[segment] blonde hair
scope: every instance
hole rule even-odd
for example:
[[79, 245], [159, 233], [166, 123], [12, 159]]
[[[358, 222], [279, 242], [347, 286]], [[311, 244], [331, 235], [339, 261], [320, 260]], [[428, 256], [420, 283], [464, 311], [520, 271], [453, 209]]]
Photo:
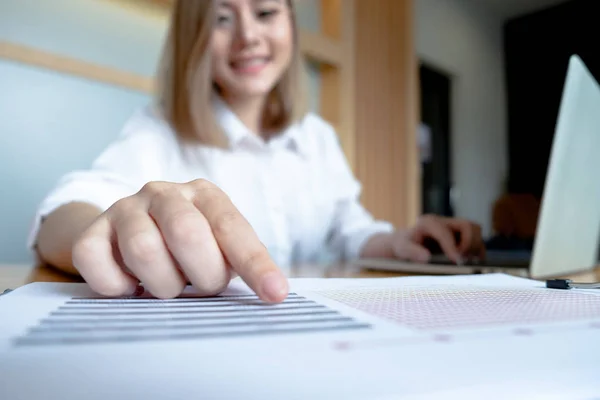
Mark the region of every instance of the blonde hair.
[[[206, 145], [227, 148], [228, 142], [217, 122], [212, 104], [212, 97], [216, 91], [212, 79], [209, 45], [215, 17], [214, 0], [176, 0], [173, 8], [169, 29], [164, 46], [157, 77], [157, 102], [162, 115], [174, 130], [180, 140], [198, 142]], [[262, 119], [262, 127], [266, 133], [281, 131], [302, 117], [306, 111], [306, 96], [304, 92], [304, 68], [298, 42], [298, 31], [293, 2], [288, 0], [293, 31], [294, 49], [290, 65], [268, 96]]]

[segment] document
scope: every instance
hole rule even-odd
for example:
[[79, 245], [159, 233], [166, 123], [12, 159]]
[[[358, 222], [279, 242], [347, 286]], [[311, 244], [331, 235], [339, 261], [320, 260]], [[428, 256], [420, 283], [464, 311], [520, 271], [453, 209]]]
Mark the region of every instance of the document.
[[166, 398], [323, 399], [416, 399], [438, 394], [446, 398], [506, 398], [497, 388], [504, 387], [504, 394], [530, 393], [538, 384], [553, 387], [561, 381], [578, 390], [578, 398], [591, 400], [590, 393], [600, 393], [600, 296], [597, 290], [547, 290], [542, 282], [498, 274], [489, 275], [352, 279], [290, 279], [290, 294], [282, 304], [266, 304], [259, 300], [238, 277], [223, 294], [209, 298], [197, 296], [191, 286], [177, 299], [159, 300], [147, 295], [125, 298], [106, 298], [96, 295], [84, 284], [54, 283], [33, 283], [0, 297], [0, 398], [21, 399], [162, 399]]

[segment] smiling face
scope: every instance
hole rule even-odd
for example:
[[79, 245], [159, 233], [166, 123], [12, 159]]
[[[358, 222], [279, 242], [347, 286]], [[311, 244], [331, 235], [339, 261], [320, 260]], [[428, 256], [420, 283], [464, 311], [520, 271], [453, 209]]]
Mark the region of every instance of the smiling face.
[[171, 14], [168, 32], [162, 52], [157, 79], [157, 103], [163, 116], [175, 130], [180, 139], [222, 148], [229, 147], [229, 140], [220, 127], [214, 111], [214, 101], [215, 87], [229, 104], [239, 106], [253, 105], [248, 100], [263, 102], [261, 133], [280, 132], [304, 117], [308, 110], [306, 77], [303, 58], [298, 45], [298, 35], [293, 2], [289, 0], [177, 0]]
[[247, 98], [264, 97], [271, 91], [288, 68], [293, 56], [294, 36], [290, 8], [287, 0], [216, 0], [216, 19], [210, 41], [212, 78], [225, 98]]

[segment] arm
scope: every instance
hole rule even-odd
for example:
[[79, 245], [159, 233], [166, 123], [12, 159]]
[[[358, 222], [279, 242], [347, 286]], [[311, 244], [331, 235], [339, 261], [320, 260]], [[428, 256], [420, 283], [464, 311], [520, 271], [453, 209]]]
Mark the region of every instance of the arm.
[[[328, 178], [329, 185], [335, 192], [336, 203], [334, 220], [331, 226], [330, 238], [332, 247], [345, 259], [366, 258], [403, 258], [423, 262], [430, 258], [430, 253], [424, 246], [424, 238], [431, 238], [438, 242], [446, 254], [453, 260], [460, 260], [459, 251], [480, 251], [482, 242], [479, 229], [468, 221], [435, 216], [424, 218], [415, 226], [409, 229], [395, 230], [392, 224], [374, 218], [363, 206], [360, 202], [361, 186], [354, 176], [346, 160], [333, 129], [329, 128], [326, 132], [326, 162], [323, 169], [331, 172]], [[465, 249], [458, 249], [451, 233], [459, 231], [466, 240], [460, 244]]]
[[326, 160], [324, 169], [330, 173], [331, 186], [335, 192], [336, 208], [334, 220], [331, 227], [330, 238], [330, 243], [337, 253], [341, 255], [343, 259], [350, 259], [372, 257], [394, 257], [391, 245], [391, 240], [394, 229], [393, 224], [375, 219], [364, 207], [360, 202], [361, 186], [355, 177], [346, 159], [333, 128], [327, 126], [324, 130]]
[[78, 271], [73, 267], [71, 250], [74, 242], [79, 236], [102, 212], [99, 208], [91, 204], [79, 202], [74, 202], [59, 207], [48, 215], [41, 224], [37, 238], [37, 251], [41, 260], [65, 272], [72, 274], [78, 274]]

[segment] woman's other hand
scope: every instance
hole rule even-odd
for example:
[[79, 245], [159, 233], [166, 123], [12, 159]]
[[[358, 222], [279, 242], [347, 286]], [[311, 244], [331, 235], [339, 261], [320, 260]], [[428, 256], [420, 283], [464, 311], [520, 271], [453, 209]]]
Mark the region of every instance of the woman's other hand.
[[[425, 263], [429, 261], [432, 255], [430, 249], [428, 249], [427, 242], [433, 240], [447, 257], [457, 264], [461, 264], [464, 259], [472, 257], [485, 258], [485, 246], [482, 236], [480, 226], [467, 220], [433, 215], [423, 215], [412, 228], [405, 230], [398, 230], [390, 234], [376, 234], [368, 240], [361, 252], [361, 257], [376, 257], [395, 258], [417, 262]], [[456, 237], [461, 238], [457, 244]]]
[[[408, 230], [396, 232], [393, 236], [391, 244], [394, 255], [398, 258], [419, 262], [428, 262], [431, 256], [430, 250], [425, 245], [427, 240], [434, 240], [449, 259], [458, 264], [462, 263], [464, 259], [472, 257], [485, 258], [485, 247], [480, 226], [467, 220], [433, 215], [425, 215], [419, 219], [415, 226]], [[457, 244], [456, 237], [460, 238]]]

